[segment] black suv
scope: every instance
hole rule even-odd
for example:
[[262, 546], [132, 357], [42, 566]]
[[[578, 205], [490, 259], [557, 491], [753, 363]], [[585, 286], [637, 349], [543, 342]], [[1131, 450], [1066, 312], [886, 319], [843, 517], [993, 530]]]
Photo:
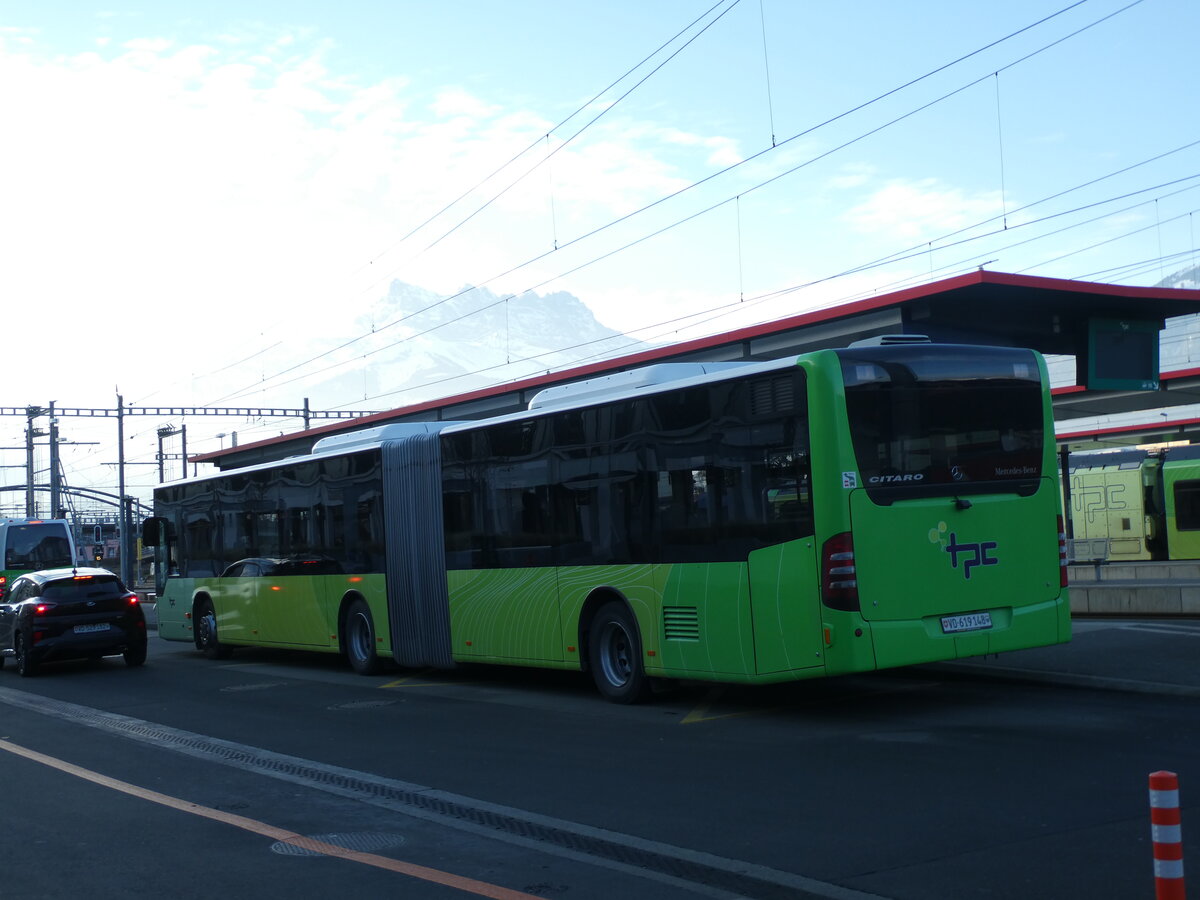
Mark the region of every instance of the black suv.
[[121, 653], [128, 666], [140, 666], [145, 662], [147, 647], [146, 623], [137, 595], [128, 590], [113, 573], [101, 568], [63, 568], [26, 573], [14, 580], [4, 601], [0, 603], [0, 668], [8, 656], [15, 656], [18, 672], [23, 676], [33, 675], [40, 662], [70, 658], [98, 658]]

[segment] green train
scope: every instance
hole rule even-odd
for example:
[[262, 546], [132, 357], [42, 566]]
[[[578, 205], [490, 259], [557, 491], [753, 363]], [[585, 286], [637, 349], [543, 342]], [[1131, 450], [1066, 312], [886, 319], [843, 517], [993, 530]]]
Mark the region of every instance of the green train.
[[1069, 510], [1075, 560], [1103, 559], [1118, 561], [1200, 559], [1200, 445], [1189, 445], [1160, 450], [1132, 450], [1070, 454], [1068, 462], [1069, 486], [1063, 507]]

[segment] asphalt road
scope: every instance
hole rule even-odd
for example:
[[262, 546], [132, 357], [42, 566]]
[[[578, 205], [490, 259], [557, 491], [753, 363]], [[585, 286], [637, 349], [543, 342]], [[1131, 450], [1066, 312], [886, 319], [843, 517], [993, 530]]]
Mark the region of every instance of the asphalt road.
[[0, 671], [0, 769], [7, 829], [0, 853], [0, 897], [238, 896], [308, 898], [353, 891], [411, 897], [819, 897], [823, 898], [1154, 897], [1146, 776], [1162, 768], [1181, 773], [1185, 856], [1193, 854], [1189, 775], [1200, 770], [1200, 681], [1194, 672], [1200, 622], [1078, 622], [1074, 643], [986, 660], [766, 688], [679, 685], [639, 707], [603, 703], [584, 677], [552, 672], [483, 668], [359, 678], [331, 657], [241, 650], [228, 661], [208, 662], [188, 646], [152, 640], [148, 665], [127, 670], [119, 659], [45, 667], [33, 680]]

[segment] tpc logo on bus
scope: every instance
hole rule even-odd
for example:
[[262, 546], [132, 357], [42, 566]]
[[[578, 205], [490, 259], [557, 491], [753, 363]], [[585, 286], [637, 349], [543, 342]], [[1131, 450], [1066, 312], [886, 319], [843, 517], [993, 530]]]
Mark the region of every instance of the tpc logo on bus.
[[996, 541], [986, 541], [970, 543], [959, 542], [955, 532], [949, 532], [945, 522], [939, 522], [936, 528], [929, 529], [930, 542], [938, 545], [950, 555], [952, 568], [959, 569], [961, 560], [964, 578], [969, 581], [974, 567], [997, 565], [1000, 561], [994, 556], [989, 555], [989, 551], [994, 551], [998, 546]]

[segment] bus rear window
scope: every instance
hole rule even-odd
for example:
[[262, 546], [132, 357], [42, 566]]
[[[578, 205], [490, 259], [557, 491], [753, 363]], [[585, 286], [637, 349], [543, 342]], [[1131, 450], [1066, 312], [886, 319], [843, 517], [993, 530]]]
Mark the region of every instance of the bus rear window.
[[933, 345], [839, 349], [845, 390], [848, 421], [862, 485], [877, 503], [913, 493], [944, 494], [970, 490], [1013, 490], [1030, 493], [1042, 473], [1044, 438], [1043, 414], [1044, 392], [1037, 360], [1032, 351], [1003, 348]]
[[7, 540], [4, 552], [4, 569], [30, 570], [45, 569], [70, 566], [74, 564], [69, 537], [64, 525], [60, 523], [33, 523], [10, 526], [7, 530]]

